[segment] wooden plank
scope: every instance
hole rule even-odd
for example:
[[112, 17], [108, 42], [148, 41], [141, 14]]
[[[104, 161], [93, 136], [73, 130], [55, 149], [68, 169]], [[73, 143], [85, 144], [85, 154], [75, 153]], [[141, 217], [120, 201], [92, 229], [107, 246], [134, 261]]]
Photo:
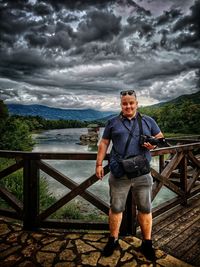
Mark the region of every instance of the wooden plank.
[[156, 150], [151, 150], [151, 154], [152, 156], [156, 156], [164, 154], [172, 154], [177, 153], [184, 152], [199, 148], [200, 146], [200, 142], [195, 143], [182, 145], [178, 145], [169, 147], [154, 149]]
[[152, 213], [153, 213], [153, 217], [156, 217], [160, 215], [169, 210], [170, 210], [180, 204], [182, 204], [183, 200], [181, 197], [174, 197], [173, 199], [166, 201], [155, 208], [153, 208]]
[[177, 137], [179, 138], [166, 138], [166, 140], [170, 142], [170, 141], [173, 142], [183, 143], [187, 144], [197, 142], [199, 142], [199, 138], [189, 139], [191, 138], [181, 138]]
[[[157, 216], [154, 216], [153, 219], [154, 225], [159, 225], [157, 224], [161, 223], [161, 225], [171, 216], [175, 213], [176, 214], [180, 212], [181, 209], [182, 211], [182, 207], [181, 205], [177, 205], [171, 208], [172, 209], [167, 209], [163, 210], [162, 214]], [[153, 210], [153, 211], [155, 210], [156, 212], [157, 208], [156, 206]], [[165, 206], [165, 203], [167, 202], [163, 203], [163, 206]]]
[[163, 170], [165, 166], [164, 155], [160, 155], [159, 158], [159, 172], [161, 173]]
[[[78, 186], [78, 184], [76, 183], [68, 177], [61, 173], [57, 170], [52, 167], [48, 164], [44, 162], [40, 161], [37, 161], [37, 163], [40, 169], [49, 175], [62, 184], [72, 190]], [[87, 190], [79, 194], [81, 196], [88, 201], [93, 205], [105, 213], [108, 214], [109, 210], [109, 205], [98, 197], [96, 196], [92, 193]], [[104, 167], [105, 174], [107, 174], [109, 171], [108, 165]]]
[[200, 266], [200, 240], [198, 240], [193, 246], [190, 250], [185, 251], [184, 255], [182, 256], [184, 261], [189, 263], [195, 266]]
[[200, 206], [200, 195], [199, 195], [195, 197], [191, 199], [190, 198], [189, 204], [185, 207], [184, 207], [180, 205], [171, 211], [166, 212], [165, 216], [163, 216], [163, 215], [158, 218], [154, 219], [153, 229], [153, 233], [155, 234], [158, 232], [162, 232], [161, 230], [168, 227], [168, 225], [172, 224], [180, 218], [182, 218], [184, 215], [187, 219], [188, 214], [192, 214], [190, 213], [193, 212], [194, 208], [198, 210]]
[[7, 176], [23, 167], [23, 160], [20, 161], [12, 165], [1, 171], [0, 172], [0, 179], [2, 179], [2, 178]]
[[167, 178], [169, 178], [169, 177], [174, 169], [176, 169], [176, 168], [180, 162], [184, 155], [184, 153], [183, 152], [175, 154], [173, 158], [171, 160], [166, 166], [162, 172], [161, 175]]
[[185, 155], [181, 160], [180, 165], [180, 175], [181, 187], [186, 194], [187, 190], [187, 159]]
[[195, 183], [199, 177], [200, 173], [200, 169], [196, 170], [194, 170], [192, 174], [192, 176], [189, 181], [188, 184], [188, 192], [190, 192], [193, 187], [195, 184]]
[[5, 200], [10, 206], [20, 214], [22, 214], [23, 206], [23, 204], [11, 193], [5, 188], [1, 186], [0, 190], [0, 194], [1, 198]]
[[23, 218], [22, 214], [20, 214], [15, 211], [14, 211], [7, 209], [1, 208], [0, 211], [0, 216], [2, 216], [14, 219], [22, 220]]
[[[0, 150], [0, 157], [9, 158], [14, 158], [17, 156], [18, 158], [31, 159], [62, 159], [87, 160], [96, 160], [96, 153], [62, 153], [48, 152], [50, 153], [42, 152], [32, 152], [18, 151]], [[196, 142], [190, 144], [180, 145], [168, 147], [156, 149], [151, 151], [152, 156], [155, 156], [163, 154], [169, 154], [177, 152], [193, 150], [194, 149], [200, 148], [200, 142]], [[107, 154], [105, 160], [109, 158], [109, 154]]]
[[[200, 206], [200, 194], [197, 194], [189, 199], [188, 202], [187, 206], [178, 205], [168, 210], [164, 210], [166, 211], [162, 213], [162, 215], [153, 218], [154, 224], [155, 225], [159, 225], [160, 223], [162, 227], [163, 223], [171, 217], [174, 217], [174, 215], [177, 215], [188, 212], [192, 208]], [[158, 208], [154, 208], [155, 210]]]
[[[187, 214], [182, 215], [181, 217], [176, 220], [175, 220], [173, 224], [172, 223], [168, 224], [165, 228], [155, 234], [153, 234], [156, 242], [159, 246], [160, 247], [164, 246], [166, 244], [176, 237], [178, 237], [181, 233], [183, 231], [189, 227], [196, 221], [200, 219], [200, 216], [199, 207], [195, 207], [197, 208], [193, 209]], [[192, 218], [192, 222], [191, 220], [187, 220], [188, 218]]]
[[[196, 232], [193, 233], [192, 236], [190, 236], [181, 244], [176, 248], [175, 253], [176, 257], [180, 259], [183, 259], [184, 257], [185, 252], [189, 250], [191, 254], [191, 250], [194, 245], [198, 242], [200, 241], [200, 227], [198, 227]], [[199, 225], [199, 222], [198, 223]]]
[[[170, 162], [169, 162], [161, 173], [162, 176], [168, 178], [169, 178], [172, 172], [177, 166], [181, 160], [184, 155], [183, 153], [178, 153], [174, 155]], [[163, 183], [159, 181], [156, 186], [153, 190], [152, 195], [152, 200], [154, 199], [162, 187]], [[153, 169], [152, 170], [153, 172]]]
[[181, 159], [179, 167], [180, 175], [180, 186], [184, 193], [184, 197], [183, 195], [184, 201], [185, 206], [187, 203], [187, 194], [188, 190], [187, 185], [188, 184], [187, 181], [187, 158], [185, 154], [184, 157]]
[[121, 225], [120, 230], [120, 235], [136, 235], [137, 214], [136, 209], [136, 205], [134, 197], [134, 193], [132, 189], [132, 187], [129, 191], [127, 198], [125, 211], [123, 212], [123, 216]]
[[165, 252], [167, 252], [172, 255], [174, 254], [175, 255], [179, 258], [182, 258], [184, 255], [185, 251], [190, 250], [194, 246], [196, 242], [200, 241], [200, 219], [198, 219], [191, 225], [185, 230], [181, 232], [178, 236], [178, 237], [173, 239], [164, 246]]
[[199, 160], [193, 155], [192, 151], [189, 151], [188, 155], [188, 159], [192, 161], [194, 165], [195, 164], [199, 169], [200, 167], [200, 160]]
[[24, 171], [23, 175], [24, 183], [23, 191], [24, 203], [24, 217], [23, 226], [25, 230], [30, 230], [34, 229], [38, 227], [38, 223], [37, 216], [39, 213], [39, 170], [37, 166], [35, 161], [27, 159], [24, 163]]
[[151, 173], [153, 177], [160, 181], [162, 183], [162, 187], [164, 185], [169, 189], [174, 192], [183, 197], [184, 196], [184, 192], [179, 188], [175, 185], [172, 183], [174, 182], [172, 182], [162, 175], [158, 173], [158, 172], [153, 169], [151, 169]]

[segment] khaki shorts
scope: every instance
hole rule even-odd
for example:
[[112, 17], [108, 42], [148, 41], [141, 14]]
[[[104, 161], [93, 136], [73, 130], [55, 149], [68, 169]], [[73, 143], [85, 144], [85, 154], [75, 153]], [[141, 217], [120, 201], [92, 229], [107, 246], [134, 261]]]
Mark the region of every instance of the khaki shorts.
[[152, 208], [151, 201], [153, 179], [150, 173], [135, 178], [129, 179], [125, 176], [124, 176], [120, 178], [116, 178], [110, 173], [109, 181], [110, 191], [110, 206], [111, 210], [115, 213], [119, 213], [124, 211], [125, 209], [126, 201], [130, 188], [132, 187], [133, 194], [134, 198], [137, 208], [137, 210], [143, 213], [150, 213]]

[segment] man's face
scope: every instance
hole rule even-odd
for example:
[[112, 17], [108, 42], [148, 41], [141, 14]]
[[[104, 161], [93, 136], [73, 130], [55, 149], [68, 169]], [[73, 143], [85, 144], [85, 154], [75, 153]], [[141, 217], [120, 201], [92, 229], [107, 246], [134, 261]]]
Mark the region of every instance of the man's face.
[[121, 106], [122, 112], [125, 117], [129, 117], [130, 118], [135, 116], [137, 109], [138, 105], [138, 101], [136, 99], [134, 95], [130, 95], [126, 94], [128, 95], [121, 96]]

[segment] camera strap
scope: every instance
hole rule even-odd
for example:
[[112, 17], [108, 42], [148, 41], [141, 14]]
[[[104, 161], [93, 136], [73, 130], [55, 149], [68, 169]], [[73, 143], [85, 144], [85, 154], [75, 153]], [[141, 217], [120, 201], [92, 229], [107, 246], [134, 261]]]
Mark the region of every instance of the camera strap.
[[[136, 125], [134, 123], [133, 125], [131, 129], [131, 130], [127, 127], [123, 121], [121, 119], [123, 126], [124, 124], [125, 128], [127, 128], [129, 132], [129, 134], [125, 147], [123, 155], [123, 159], [125, 157], [128, 149], [128, 147], [130, 143], [131, 139], [133, 136], [133, 129], [134, 129]], [[140, 113], [138, 112], [137, 116], [137, 120], [139, 127], [139, 142], [140, 144], [141, 135], [143, 135], [142, 119], [142, 117]]]

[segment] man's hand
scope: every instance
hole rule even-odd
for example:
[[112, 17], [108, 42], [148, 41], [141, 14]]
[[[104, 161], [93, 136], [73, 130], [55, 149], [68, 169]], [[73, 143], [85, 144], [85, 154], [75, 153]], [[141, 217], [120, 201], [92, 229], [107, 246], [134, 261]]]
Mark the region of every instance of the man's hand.
[[154, 149], [158, 146], [153, 145], [148, 142], [144, 142], [143, 146], [149, 150]]
[[103, 179], [104, 175], [104, 170], [102, 165], [100, 165], [98, 166], [97, 164], [96, 169], [96, 175], [101, 181]]
[[[144, 142], [143, 146], [149, 150], [154, 149], [158, 146], [154, 145], [153, 145], [148, 142]], [[158, 134], [154, 136], [154, 138], [159, 139], [159, 138], [163, 138], [164, 136], [162, 132], [159, 132]]]
[[102, 164], [104, 158], [105, 158], [108, 147], [110, 143], [110, 140], [108, 139], [104, 139], [102, 138], [99, 144], [97, 156], [96, 163], [96, 175], [101, 181], [103, 178], [104, 174], [104, 170]]

